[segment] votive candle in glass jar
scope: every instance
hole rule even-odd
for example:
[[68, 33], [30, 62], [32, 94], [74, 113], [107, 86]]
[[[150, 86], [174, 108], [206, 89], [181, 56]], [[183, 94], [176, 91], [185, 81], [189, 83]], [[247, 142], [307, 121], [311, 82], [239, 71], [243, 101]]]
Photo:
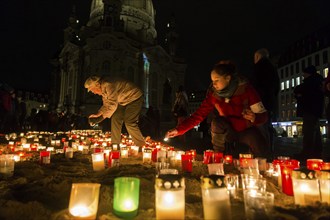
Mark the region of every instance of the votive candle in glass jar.
[[223, 163], [223, 153], [221, 152], [214, 152], [214, 156], [213, 161], [215, 163]]
[[206, 164], [213, 163], [213, 157], [214, 151], [212, 150], [206, 150], [205, 152], [204, 150], [203, 163]]
[[321, 198], [321, 202], [328, 203], [329, 206], [330, 204], [330, 170], [324, 170], [322, 171], [318, 171], [317, 173], [317, 177], [319, 181], [320, 187]]
[[233, 162], [233, 158], [232, 155], [225, 155], [224, 158], [224, 163], [227, 164], [231, 164]]
[[191, 154], [187, 155], [188, 154], [183, 154], [181, 155], [181, 159], [182, 171], [185, 172], [192, 172], [192, 156]]
[[69, 212], [73, 218], [74, 219], [96, 219], [97, 211], [98, 210], [99, 194], [100, 184], [96, 183], [73, 183], [71, 189], [70, 199], [69, 206]]
[[73, 158], [73, 148], [69, 147], [67, 147], [65, 151], [65, 157], [71, 159], [69, 158]]
[[150, 148], [144, 148], [143, 151], [143, 163], [147, 164], [151, 164], [152, 160], [152, 149]]
[[92, 154], [92, 158], [93, 170], [96, 171], [100, 171], [105, 169], [104, 157], [104, 153], [100, 152], [101, 153], [96, 153]]
[[1, 155], [0, 156], [0, 180], [2, 176], [3, 177], [5, 178], [13, 176], [14, 172], [14, 164], [15, 166], [14, 154], [3, 154]]
[[128, 158], [128, 148], [126, 147], [121, 147], [120, 151], [121, 157], [122, 158]]
[[312, 170], [304, 169], [297, 169], [292, 171], [292, 180], [293, 186], [294, 200], [296, 205], [314, 205], [316, 201], [320, 201], [320, 192], [318, 179], [316, 177], [316, 172]]
[[179, 175], [171, 174], [162, 174], [157, 176], [155, 183], [155, 195], [156, 217], [157, 220], [180, 219], [185, 219], [185, 182], [183, 177]]
[[140, 185], [140, 181], [138, 178], [132, 177], [119, 177], [114, 179], [114, 190], [113, 207], [113, 211], [116, 216], [123, 218], [132, 218], [136, 216], [138, 212], [139, 202]]
[[312, 170], [321, 170], [323, 162], [323, 160], [321, 159], [307, 159], [306, 164], [307, 162], [307, 169]]
[[50, 164], [50, 160], [51, 152], [49, 151], [40, 151], [40, 164]]
[[118, 151], [111, 151], [109, 156], [108, 167], [114, 167], [119, 166], [120, 152]]
[[208, 175], [210, 176], [201, 177], [201, 183], [202, 197], [203, 207], [204, 219], [213, 219], [224, 220], [231, 219], [231, 211], [230, 200], [225, 183], [225, 177], [222, 175]]

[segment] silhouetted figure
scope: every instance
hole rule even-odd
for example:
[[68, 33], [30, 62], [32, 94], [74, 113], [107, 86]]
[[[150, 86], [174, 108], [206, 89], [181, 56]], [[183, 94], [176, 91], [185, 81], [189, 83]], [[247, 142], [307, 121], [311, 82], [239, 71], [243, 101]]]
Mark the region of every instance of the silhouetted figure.
[[[175, 118], [177, 126], [178, 125], [182, 123], [184, 119], [188, 116], [188, 103], [189, 105], [188, 97], [184, 88], [181, 84], [176, 92], [176, 98], [173, 105], [172, 110], [173, 115]], [[179, 138], [183, 145], [184, 143], [185, 145], [185, 136], [184, 134], [180, 136], [179, 137]]]
[[316, 72], [315, 66], [309, 66], [303, 70], [304, 78], [303, 83], [295, 87], [294, 94], [297, 100], [297, 116], [303, 118], [303, 148], [299, 155], [297, 155], [297, 159], [304, 160], [308, 158], [322, 158], [322, 139], [320, 129], [320, 123], [319, 121], [322, 116], [324, 105], [323, 80], [324, 80], [322, 76]]
[[254, 85], [268, 113], [268, 122], [263, 125], [259, 127], [262, 132], [268, 141], [268, 145], [271, 151], [274, 151], [274, 147], [273, 138], [274, 140], [272, 121], [277, 121], [276, 117], [278, 113], [278, 94], [280, 90], [280, 80], [277, 71], [275, 67], [271, 62], [269, 58], [269, 53], [267, 49], [263, 48], [258, 50], [254, 53]]
[[1, 131], [5, 133], [8, 133], [17, 131], [19, 127], [18, 124], [18, 118], [17, 111], [18, 103], [14, 89], [10, 89], [9, 91], [2, 91], [1, 96], [1, 102], [3, 114], [3, 117], [1, 125]]

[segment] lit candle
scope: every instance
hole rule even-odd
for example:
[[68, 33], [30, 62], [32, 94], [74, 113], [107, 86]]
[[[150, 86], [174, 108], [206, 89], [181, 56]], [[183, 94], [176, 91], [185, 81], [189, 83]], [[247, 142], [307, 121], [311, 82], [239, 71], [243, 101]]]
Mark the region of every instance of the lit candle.
[[67, 147], [65, 151], [65, 157], [71, 159], [69, 158], [73, 158], [73, 148], [69, 147]]
[[307, 169], [312, 170], [321, 170], [323, 161], [322, 159], [307, 159]]
[[4, 155], [0, 155], [0, 177], [3, 176], [4, 178], [11, 177], [13, 175], [14, 171], [14, 166], [15, 162], [14, 158], [14, 154], [2, 154]]
[[40, 151], [40, 164], [50, 164], [50, 152], [48, 151]]
[[120, 178], [115, 178], [114, 187], [113, 210], [114, 214], [122, 218], [132, 218], [136, 216], [138, 211], [139, 201], [140, 181], [138, 178], [130, 177], [118, 177]]
[[213, 163], [213, 157], [214, 151], [212, 150], [206, 150], [205, 152], [204, 150], [203, 164], [206, 164]]
[[100, 171], [105, 169], [104, 158], [104, 154], [102, 153], [95, 153], [93, 154], [92, 155], [93, 170], [95, 171]]
[[213, 154], [214, 157], [213, 162], [216, 163], [223, 163], [223, 153], [221, 152], [214, 152], [214, 156]]
[[204, 219], [231, 219], [231, 211], [229, 195], [226, 188], [224, 176], [216, 175], [212, 175], [201, 178], [201, 185], [202, 195], [203, 207]]
[[183, 172], [192, 172], [192, 155], [190, 155], [192, 154], [188, 155], [184, 154], [186, 155], [181, 155], [181, 159], [182, 169]]
[[128, 158], [128, 151], [127, 147], [121, 147], [120, 151], [121, 155], [121, 158]]
[[139, 147], [137, 146], [132, 145], [131, 148], [131, 155], [135, 157], [138, 156], [139, 151]]
[[317, 179], [315, 175], [316, 172], [312, 170], [302, 169], [299, 169], [292, 171], [292, 178], [293, 186], [294, 200], [296, 205], [314, 205], [315, 202], [320, 201], [320, 195], [319, 184]]
[[111, 151], [109, 156], [108, 167], [114, 167], [119, 166], [119, 164], [120, 152], [118, 151]]
[[143, 163], [150, 164], [152, 161], [152, 149], [150, 148], [144, 148], [143, 151]]
[[317, 177], [319, 181], [320, 187], [321, 196], [321, 200], [322, 202], [330, 204], [330, 170], [326, 170], [322, 171], [319, 171]]
[[69, 213], [76, 219], [96, 219], [97, 209], [98, 211], [99, 192], [100, 184], [96, 183], [73, 183], [72, 185], [70, 198], [69, 209]]
[[185, 219], [185, 187], [184, 178], [179, 175], [167, 174], [163, 175], [159, 175], [156, 179], [155, 186], [155, 197], [156, 215], [156, 219], [160, 220], [177, 219]]
[[227, 164], [229, 164], [233, 162], [233, 158], [232, 155], [225, 155], [224, 158], [224, 162]]

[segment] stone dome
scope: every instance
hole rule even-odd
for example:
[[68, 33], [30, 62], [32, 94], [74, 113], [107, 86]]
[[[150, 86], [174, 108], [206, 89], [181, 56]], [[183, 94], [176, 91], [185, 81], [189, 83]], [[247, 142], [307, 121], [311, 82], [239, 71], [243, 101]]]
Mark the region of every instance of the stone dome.
[[[111, 8], [114, 17], [115, 16], [119, 17], [119, 20], [122, 20], [124, 25], [123, 30], [128, 36], [146, 43], [151, 43], [155, 42], [157, 35], [155, 28], [155, 9], [154, 11], [152, 0], [115, 0], [113, 1], [109, 0], [107, 1]], [[104, 5], [103, 0], [93, 0], [91, 4], [91, 8], [90, 17], [89, 21], [87, 25], [90, 26], [98, 26], [104, 15]]]

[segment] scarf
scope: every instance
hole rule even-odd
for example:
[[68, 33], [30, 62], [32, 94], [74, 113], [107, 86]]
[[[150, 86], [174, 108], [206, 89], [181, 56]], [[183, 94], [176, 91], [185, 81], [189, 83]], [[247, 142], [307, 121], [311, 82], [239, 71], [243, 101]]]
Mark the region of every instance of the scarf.
[[230, 99], [236, 90], [239, 84], [239, 79], [236, 75], [232, 75], [232, 77], [228, 86], [222, 90], [218, 91], [215, 92], [221, 97], [226, 99]]

